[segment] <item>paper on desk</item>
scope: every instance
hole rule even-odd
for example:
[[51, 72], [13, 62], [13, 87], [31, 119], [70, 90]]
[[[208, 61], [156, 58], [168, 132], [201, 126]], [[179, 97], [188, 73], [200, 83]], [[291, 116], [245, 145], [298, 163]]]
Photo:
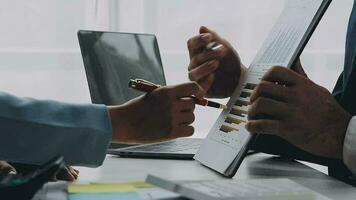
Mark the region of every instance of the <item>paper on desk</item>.
[[114, 182], [108, 181], [110, 182], [92, 182], [89, 184], [99, 184], [101, 185], [110, 184], [108, 185], [113, 184], [122, 184], [131, 185], [135, 187], [136, 188], [149, 188], [156, 187], [146, 182], [142, 181], [138, 181], [122, 182]]
[[173, 200], [176, 199], [181, 199], [179, 194], [168, 191], [161, 188], [155, 187], [151, 188], [144, 188], [138, 189], [137, 193], [138, 193], [142, 200], [150, 200], [167, 199]]
[[[87, 184], [70, 184], [68, 187], [68, 192], [73, 194], [68, 195], [68, 200], [82, 200], [86, 199], [90, 200], [93, 199], [102, 200], [121, 199], [125, 199], [129, 198], [134, 199], [132, 195], [128, 195], [128, 193], [134, 193], [138, 195], [141, 200], [167, 199], [179, 199], [180, 195], [154, 186], [146, 182], [142, 181], [136, 181], [134, 182], [126, 182], [122, 183], [112, 182], [94, 182]], [[119, 192], [114, 193], [113, 191], [109, 192], [108, 193], [109, 189], [119, 190]]]
[[84, 193], [72, 194], [68, 195], [68, 200], [119, 200], [117, 199], [124, 200], [141, 200], [140, 196], [136, 193], [134, 192], [131, 192], [127, 193]]
[[44, 185], [41, 189], [41, 190], [36, 193], [32, 200], [67, 200], [67, 182], [61, 181], [57, 181], [59, 182], [50, 182]]
[[68, 193], [105, 193], [130, 192], [134, 192], [136, 191], [136, 187], [134, 185], [125, 183], [105, 183], [103, 184], [72, 184], [68, 185]]

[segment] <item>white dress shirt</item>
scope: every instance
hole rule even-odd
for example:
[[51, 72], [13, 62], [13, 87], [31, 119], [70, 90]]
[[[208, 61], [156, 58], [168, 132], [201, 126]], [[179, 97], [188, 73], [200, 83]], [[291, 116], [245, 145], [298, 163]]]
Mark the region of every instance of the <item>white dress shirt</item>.
[[350, 120], [345, 137], [343, 151], [343, 160], [345, 164], [354, 175], [356, 175], [356, 116], [355, 116]]

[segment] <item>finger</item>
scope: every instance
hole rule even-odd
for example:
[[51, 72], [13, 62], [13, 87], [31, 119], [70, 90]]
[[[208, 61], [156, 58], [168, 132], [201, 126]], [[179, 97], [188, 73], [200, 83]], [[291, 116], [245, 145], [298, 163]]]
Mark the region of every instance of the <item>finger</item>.
[[178, 85], [172, 87], [174, 95], [177, 99], [180, 98], [187, 97], [191, 97], [189, 96], [193, 95], [197, 97], [200, 98], [203, 96], [204, 92], [204, 90], [195, 82], [189, 82], [187, 83], [186, 83]]
[[288, 90], [290, 89], [281, 85], [270, 82], [265, 81], [261, 81], [256, 87], [252, 93], [250, 97], [250, 102], [253, 103], [257, 98], [261, 97], [265, 97], [274, 99], [278, 101], [282, 101], [286, 102], [288, 98]]
[[214, 60], [219, 60], [225, 56], [228, 52], [228, 51], [227, 47], [223, 46], [220, 46], [220, 47], [214, 50], [210, 51], [204, 51], [195, 55], [195, 56], [191, 58], [190, 65], [189, 63], [188, 70], [190, 71], [195, 68], [196, 68], [205, 63]]
[[69, 171], [74, 178], [77, 179], [79, 175], [79, 171], [70, 166], [68, 166]]
[[16, 174], [16, 169], [11, 165], [7, 162], [5, 161], [0, 161], [0, 174], [7, 174], [11, 172], [15, 172]]
[[177, 106], [178, 106], [178, 110], [181, 112], [193, 112], [195, 109], [195, 100], [192, 98], [181, 98], [183, 99], [178, 99]]
[[251, 133], [260, 134], [279, 135], [280, 131], [280, 121], [276, 120], [249, 120], [245, 126], [247, 130]]
[[192, 81], [199, 81], [204, 77], [212, 73], [217, 69], [219, 65], [219, 61], [215, 60], [214, 60], [207, 62], [201, 65], [196, 68], [189, 71], [189, 79]]
[[208, 30], [210, 29], [205, 26], [201, 26], [199, 30], [199, 32], [200, 34], [205, 33], [211, 32], [211, 30]]
[[262, 80], [271, 82], [276, 83], [278, 83], [282, 85], [295, 85], [299, 77], [299, 75], [295, 72], [285, 67], [277, 66], [273, 66], [270, 70], [269, 69], [263, 77]]
[[194, 116], [193, 112], [182, 112], [178, 114], [177, 115], [177, 121], [176, 125], [180, 126], [181, 125], [187, 125], [192, 124], [195, 120], [195, 114]]
[[59, 180], [69, 181], [73, 181], [77, 179], [71, 174], [69, 169], [66, 167], [60, 171], [57, 175], [56, 178]]
[[198, 82], [202, 89], [203, 89], [204, 93], [207, 93], [212, 85], [215, 79], [215, 75], [213, 74], [211, 74], [209, 75], [201, 80], [201, 81]]
[[79, 176], [79, 172], [80, 172], [78, 169], [72, 168]]
[[286, 116], [289, 112], [289, 111], [288, 107], [284, 103], [268, 98], [263, 97], [259, 97], [249, 108], [248, 113], [248, 118], [249, 120], [262, 119], [279, 119]]
[[217, 33], [213, 30], [208, 28], [209, 27], [203, 26], [201, 26], [199, 30], [199, 32], [200, 34], [209, 33], [213, 36], [214, 39], [218, 39], [219, 41], [221, 39]]
[[207, 47], [205, 46], [214, 40], [213, 35], [210, 33], [202, 33], [204, 34], [200, 34], [191, 38], [187, 41], [187, 45], [189, 52], [190, 58], [191, 58], [198, 53], [202, 51]]
[[178, 126], [174, 128], [170, 136], [171, 137], [173, 138], [186, 137], [192, 136], [194, 132], [194, 128], [193, 126], [181, 125], [182, 126]]

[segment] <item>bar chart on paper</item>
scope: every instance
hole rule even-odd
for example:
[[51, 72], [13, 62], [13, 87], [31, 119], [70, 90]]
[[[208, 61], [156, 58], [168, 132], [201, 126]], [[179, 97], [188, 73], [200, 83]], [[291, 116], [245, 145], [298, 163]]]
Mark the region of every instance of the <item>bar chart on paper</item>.
[[[245, 128], [247, 120], [247, 112], [250, 105], [250, 96], [255, 88], [258, 84], [265, 73], [273, 66], [278, 66], [291, 67], [297, 60], [303, 49], [324, 13], [332, 0], [290, 0], [282, 12], [278, 20], [248, 69], [241, 78], [240, 83], [236, 88], [228, 103], [228, 108], [222, 111], [196, 155], [195, 159], [207, 166], [227, 176], [232, 176], [241, 162], [253, 137]], [[210, 155], [215, 155], [213, 160]]]

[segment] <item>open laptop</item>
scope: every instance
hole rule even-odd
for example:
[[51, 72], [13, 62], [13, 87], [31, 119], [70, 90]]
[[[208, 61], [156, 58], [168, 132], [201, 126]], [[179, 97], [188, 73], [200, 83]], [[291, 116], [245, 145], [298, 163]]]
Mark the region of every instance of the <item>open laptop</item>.
[[[92, 102], [96, 104], [115, 105], [122, 104], [142, 94], [142, 93], [129, 88], [128, 87], [129, 80], [137, 78], [144, 79], [162, 85], [166, 85], [164, 73], [157, 40], [155, 35], [147, 34], [124, 33], [116, 32], [105, 32], [81, 30], [77, 32], [84, 64]], [[123, 156], [136, 157], [183, 159], [192, 159], [200, 146], [202, 139], [194, 138], [182, 138], [175, 140], [152, 144], [138, 145], [122, 148], [122, 144], [112, 144], [107, 153]]]

